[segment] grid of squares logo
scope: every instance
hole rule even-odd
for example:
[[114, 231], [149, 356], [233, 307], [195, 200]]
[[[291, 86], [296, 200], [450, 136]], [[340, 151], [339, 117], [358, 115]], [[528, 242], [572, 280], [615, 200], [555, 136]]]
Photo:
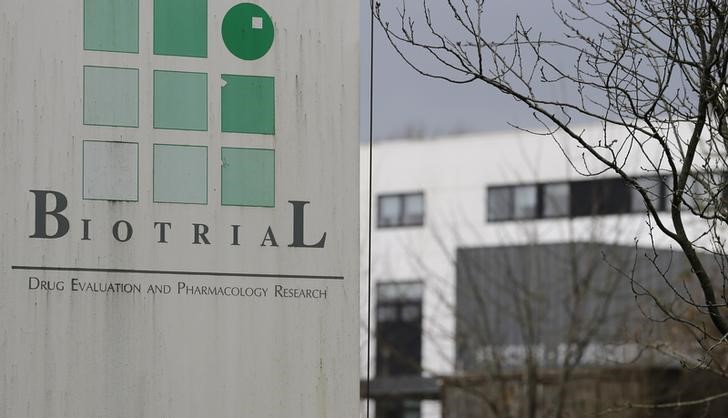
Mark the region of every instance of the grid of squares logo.
[[[154, 130], [208, 131], [208, 77], [218, 77], [221, 82], [220, 132], [239, 134], [275, 135], [275, 79], [269, 76], [232, 74], [213, 74], [154, 68], [150, 69], [106, 67], [89, 63], [83, 67], [83, 124], [107, 127], [140, 128], [140, 78], [151, 77], [153, 84], [153, 126]], [[90, 200], [139, 201], [139, 143], [94, 138], [83, 141], [83, 198]], [[143, 170], [153, 174], [153, 201], [159, 203], [208, 204], [208, 145], [169, 144], [153, 143], [153, 170]], [[275, 153], [274, 149], [218, 147], [213, 151], [222, 161], [220, 203], [226, 206], [275, 207]], [[207, 0], [153, 0], [153, 53], [157, 55], [206, 59], [208, 42]], [[84, 50], [102, 53], [139, 54], [139, 0], [84, 0]], [[224, 43], [230, 53], [241, 60], [258, 60], [271, 49], [274, 39], [274, 26], [271, 18], [263, 8], [251, 3], [242, 3], [230, 8], [222, 22], [221, 34]]]

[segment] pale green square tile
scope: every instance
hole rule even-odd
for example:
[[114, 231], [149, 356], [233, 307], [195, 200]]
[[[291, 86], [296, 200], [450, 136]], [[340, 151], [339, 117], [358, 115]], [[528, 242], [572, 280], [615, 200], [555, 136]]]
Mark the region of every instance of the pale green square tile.
[[139, 111], [139, 75], [137, 69], [87, 66], [84, 69], [84, 124], [93, 125], [129, 127], [138, 127]]
[[154, 161], [153, 188], [154, 202], [200, 204], [207, 204], [208, 192], [207, 147], [200, 146], [170, 145], [154, 144]]
[[84, 0], [84, 50], [131, 53], [138, 53], [139, 49], [139, 0]]
[[207, 73], [180, 72], [176, 71], [154, 71], [154, 127], [158, 129], [172, 129], [206, 131], [208, 127], [208, 104]]
[[275, 154], [273, 150], [261, 149], [228, 148], [222, 147], [222, 204], [236, 206], [275, 207]]

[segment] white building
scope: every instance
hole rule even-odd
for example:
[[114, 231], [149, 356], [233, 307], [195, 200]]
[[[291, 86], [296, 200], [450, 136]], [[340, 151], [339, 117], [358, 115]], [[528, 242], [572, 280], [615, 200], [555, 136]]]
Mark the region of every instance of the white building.
[[[532, 243], [596, 242], [634, 246], [636, 236], [642, 245], [649, 246], [649, 231], [642, 201], [611, 171], [591, 177], [582, 176], [564, 155], [568, 155], [581, 170], [585, 160], [595, 173], [600, 168], [593, 159], [582, 160], [582, 151], [571, 141], [514, 130], [507, 132], [468, 135], [427, 140], [404, 140], [381, 142], [374, 145], [372, 175], [373, 188], [372, 245], [372, 376], [379, 376], [384, 368], [407, 368], [407, 364], [377, 365], [377, 317], [384, 319], [393, 314], [390, 302], [400, 299], [400, 314], [416, 318], [418, 305], [422, 311], [421, 361], [411, 366], [423, 377], [451, 375], [455, 370], [455, 267], [456, 249], [466, 247], [503, 246]], [[369, 148], [363, 144], [361, 151], [362, 312], [366, 312], [367, 255], [366, 250], [369, 174]], [[440, 405], [437, 399], [411, 403], [410, 413], [401, 410], [386, 417], [429, 418], [440, 417]], [[626, 172], [648, 176], [642, 169], [646, 157], [634, 151], [625, 161]], [[666, 248], [671, 244], [664, 237], [655, 236], [657, 246]], [[658, 196], [668, 194], [657, 181], [654, 190]], [[363, 318], [362, 353], [367, 342]], [[399, 374], [396, 369], [383, 373]], [[607, 133], [619, 136], [620, 131]], [[421, 291], [421, 303], [417, 303]]]

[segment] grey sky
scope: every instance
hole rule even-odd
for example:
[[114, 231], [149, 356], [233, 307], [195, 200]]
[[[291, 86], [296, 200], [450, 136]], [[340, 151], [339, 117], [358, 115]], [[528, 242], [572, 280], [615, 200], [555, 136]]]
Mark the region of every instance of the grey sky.
[[[422, 132], [428, 136], [460, 132], [509, 130], [508, 121], [528, 126], [531, 122], [531, 116], [524, 107], [510, 98], [479, 84], [455, 85], [442, 81], [424, 78], [408, 67], [394, 51], [379, 27], [375, 26], [374, 87], [374, 139], [380, 139], [401, 137], [408, 131]], [[513, 26], [516, 14], [520, 15], [525, 21], [536, 29], [558, 33], [559, 28], [555, 21], [550, 0], [493, 0], [488, 3], [486, 24], [490, 25], [488, 29], [489, 34], [502, 38]], [[368, 138], [369, 23], [369, 0], [363, 0], [361, 25], [362, 63], [362, 139]], [[444, 0], [429, 0], [433, 9], [444, 5]], [[441, 9], [437, 13], [447, 13]]]

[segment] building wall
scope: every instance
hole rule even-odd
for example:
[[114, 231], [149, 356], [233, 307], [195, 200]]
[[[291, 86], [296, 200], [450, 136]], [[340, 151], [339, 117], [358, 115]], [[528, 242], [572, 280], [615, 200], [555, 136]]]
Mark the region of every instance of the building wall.
[[[576, 181], [585, 178], [568, 161], [565, 154], [579, 165], [583, 154], [566, 138], [552, 138], [514, 130], [507, 132], [451, 137], [420, 141], [387, 141], [374, 145], [372, 173], [373, 192], [372, 239], [372, 279], [374, 283], [389, 281], [423, 280], [425, 287], [423, 307], [423, 346], [422, 361], [423, 375], [450, 375], [455, 371], [456, 359], [454, 310], [456, 305], [455, 262], [458, 248], [568, 242], [596, 242], [634, 246], [636, 236], [645, 247], [650, 245], [649, 229], [642, 213], [591, 217], [509, 222], [486, 222], [486, 187], [496, 185], [542, 182]], [[424, 192], [424, 222], [422, 226], [377, 228], [377, 197], [384, 193]], [[367, 309], [367, 223], [369, 183], [369, 146], [361, 146], [361, 161], [362, 313]], [[646, 156], [634, 153], [624, 161], [625, 170], [637, 174], [643, 173], [640, 167], [646, 164]], [[658, 234], [653, 240], [658, 248], [668, 248], [671, 242]], [[366, 342], [365, 317], [362, 323], [362, 348]], [[593, 159], [585, 158], [586, 165], [598, 171]], [[602, 173], [595, 177], [616, 177], [610, 173]], [[606, 134], [617, 136], [625, 133], [614, 131]], [[377, 302], [373, 293], [372, 304]]]
[[[728, 410], [728, 402], [725, 397], [719, 397], [711, 402], [685, 405], [677, 408], [653, 408], [649, 406], [683, 400], [702, 399], [724, 393], [725, 379], [711, 372], [680, 369], [650, 368], [613, 368], [580, 369], [566, 385], [568, 395], [562, 405], [564, 417], [580, 417], [595, 416], [629, 418], [691, 418], [695, 417], [716, 418], [725, 417]], [[522, 416], [525, 397], [520, 375], [510, 375], [496, 381], [485, 382], [466, 378], [447, 379], [444, 390], [442, 418], [494, 418], [502, 416]], [[554, 412], [556, 406], [553, 399], [557, 397], [561, 386], [558, 370], [545, 370], [538, 376], [536, 404], [541, 417]], [[489, 395], [504, 388], [512, 396], [504, 402], [489, 405], [485, 402]]]
[[[668, 340], [675, 345], [689, 346], [694, 337], [687, 333], [682, 340], [666, 334], [667, 326], [657, 326], [647, 315], [657, 318], [659, 314], [647, 296], [635, 298], [634, 289], [648, 289], [662, 300], [670, 300], [670, 290], [660, 285], [663, 279], [657, 275], [653, 263], [641, 254], [652, 252], [651, 248], [578, 242], [569, 243], [470, 248], [458, 250], [456, 288], [457, 374], [484, 375], [522, 369], [529, 358], [540, 368], [562, 368], [574, 364], [590, 367], [620, 366], [630, 364], [637, 366], [680, 366], [674, 361], [670, 362], [642, 348], [649, 343]], [[691, 271], [684, 258], [667, 250], [658, 250], [656, 263], [672, 283], [683, 283]]]

